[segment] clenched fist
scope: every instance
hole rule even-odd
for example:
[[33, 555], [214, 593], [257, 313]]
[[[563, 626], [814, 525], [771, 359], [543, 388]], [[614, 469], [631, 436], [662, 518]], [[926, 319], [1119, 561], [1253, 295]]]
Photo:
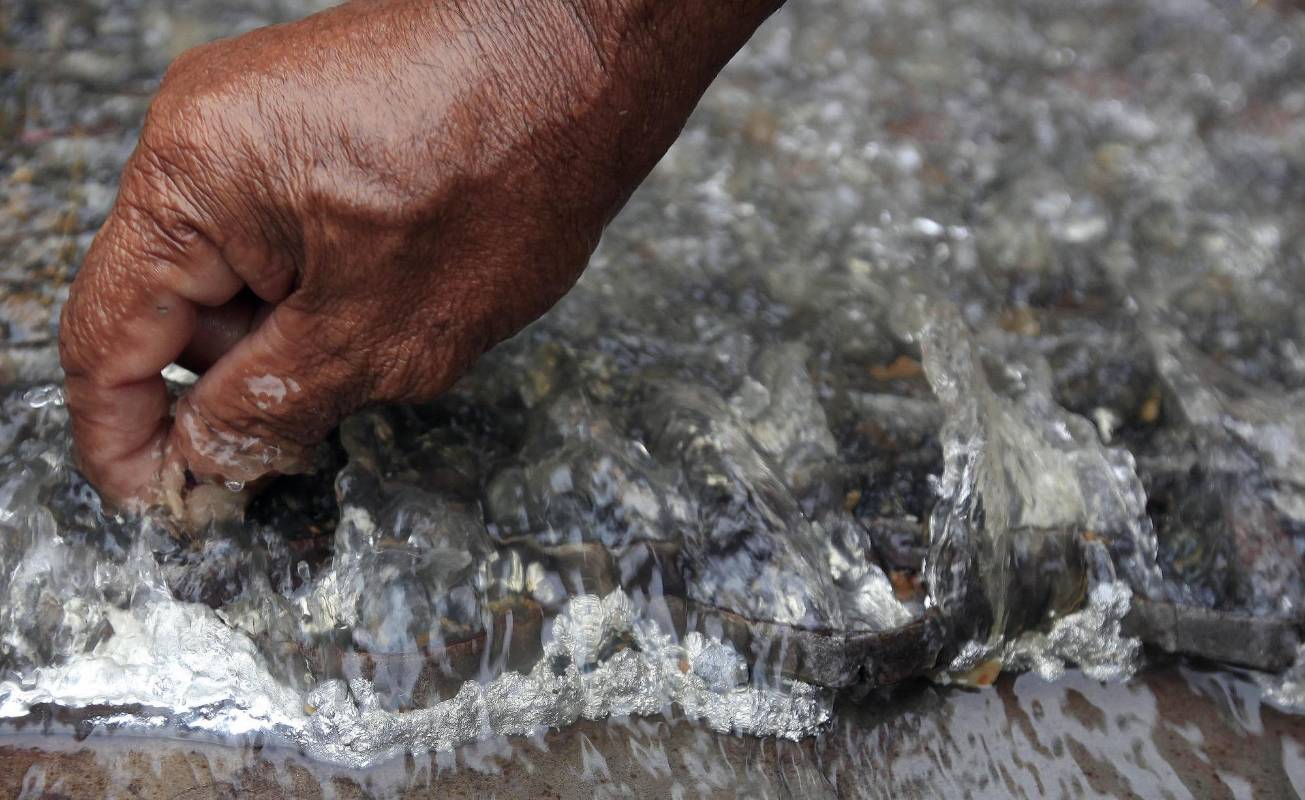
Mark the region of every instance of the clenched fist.
[[[545, 312], [574, 284], [608, 222], [672, 142], [710, 80], [779, 2], [766, 0], [357, 0], [319, 15], [203, 46], [182, 56], [166, 74], [122, 179], [116, 204], [88, 253], [63, 313], [61, 349], [79, 464], [110, 501], [131, 505], [165, 506], [189, 526], [202, 525], [225, 481], [247, 482], [303, 469], [308, 453], [344, 416], [367, 404], [425, 400], [445, 390], [481, 353]], [[172, 406], [159, 370], [174, 361], [203, 373], [194, 387]]]

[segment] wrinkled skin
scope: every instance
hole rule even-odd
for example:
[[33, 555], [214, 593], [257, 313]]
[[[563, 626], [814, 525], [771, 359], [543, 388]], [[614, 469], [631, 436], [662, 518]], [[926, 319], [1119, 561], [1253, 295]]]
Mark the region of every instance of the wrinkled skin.
[[[164, 505], [192, 528], [205, 522], [223, 481], [249, 482], [306, 468], [310, 452], [344, 416], [370, 403], [422, 401], [445, 391], [480, 354], [548, 310], [577, 280], [605, 226], [675, 138], [708, 83], [775, 6], [774, 0], [424, 0], [359, 0], [306, 19], [206, 45], [185, 54], [170, 68], [149, 111], [140, 141], [122, 176], [118, 200], [86, 257], [63, 314], [61, 349], [79, 464], [110, 501], [138, 506]], [[172, 411], [160, 369], [174, 360], [204, 374]]]

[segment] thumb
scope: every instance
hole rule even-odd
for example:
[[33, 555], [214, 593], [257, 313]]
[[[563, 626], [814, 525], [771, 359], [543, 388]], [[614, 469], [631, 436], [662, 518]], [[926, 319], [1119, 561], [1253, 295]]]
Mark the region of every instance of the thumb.
[[244, 486], [272, 476], [308, 471], [313, 450], [344, 416], [362, 406], [368, 396], [366, 374], [356, 368], [338, 326], [322, 324], [330, 315], [305, 312], [283, 302], [256, 328], [222, 356], [176, 404], [174, 422], [166, 445], [162, 475], [163, 495], [172, 512], [195, 529], [210, 519], [242, 505], [252, 493], [241, 491]]

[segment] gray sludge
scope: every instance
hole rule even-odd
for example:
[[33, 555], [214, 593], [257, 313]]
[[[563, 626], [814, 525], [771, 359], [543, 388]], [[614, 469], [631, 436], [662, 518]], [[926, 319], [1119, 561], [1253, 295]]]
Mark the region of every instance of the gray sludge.
[[941, 682], [989, 683], [1000, 669], [1124, 678], [1151, 656], [1186, 653], [1258, 670], [1268, 699], [1286, 709], [1304, 708], [1301, 640], [1305, 538], [1305, 248], [1305, 91], [1305, 16], [1263, 4], [1013, 0], [790, 3], [723, 74], [677, 143], [611, 229], [585, 277], [550, 315], [491, 353], [446, 396], [427, 406], [364, 411], [322, 448], [318, 474], [284, 479], [251, 504], [245, 520], [181, 543], [160, 522], [115, 517], [72, 468], [54, 336], [68, 281], [110, 203], [153, 85], [172, 51], [315, 5], [251, 0], [222, 4], [19, 0], [4, 10], [0, 100], [0, 676], [0, 716], [16, 721], [80, 714], [86, 724], [263, 737], [354, 767], [416, 751], [613, 715], [687, 714], [720, 731], [798, 738], [822, 729], [836, 693], [925, 676]]

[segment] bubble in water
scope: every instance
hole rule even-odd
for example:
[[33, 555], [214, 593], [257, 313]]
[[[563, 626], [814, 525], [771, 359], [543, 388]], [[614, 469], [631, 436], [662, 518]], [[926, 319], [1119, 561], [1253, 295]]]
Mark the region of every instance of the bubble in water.
[[225, 486], [230, 492], [237, 493], [242, 492], [246, 484], [242, 481], [234, 480], [225, 481]]
[[23, 401], [32, 408], [37, 409], [52, 405], [57, 406], [63, 406], [65, 401], [63, 393], [60, 387], [56, 385], [45, 385], [29, 389], [23, 396]]

